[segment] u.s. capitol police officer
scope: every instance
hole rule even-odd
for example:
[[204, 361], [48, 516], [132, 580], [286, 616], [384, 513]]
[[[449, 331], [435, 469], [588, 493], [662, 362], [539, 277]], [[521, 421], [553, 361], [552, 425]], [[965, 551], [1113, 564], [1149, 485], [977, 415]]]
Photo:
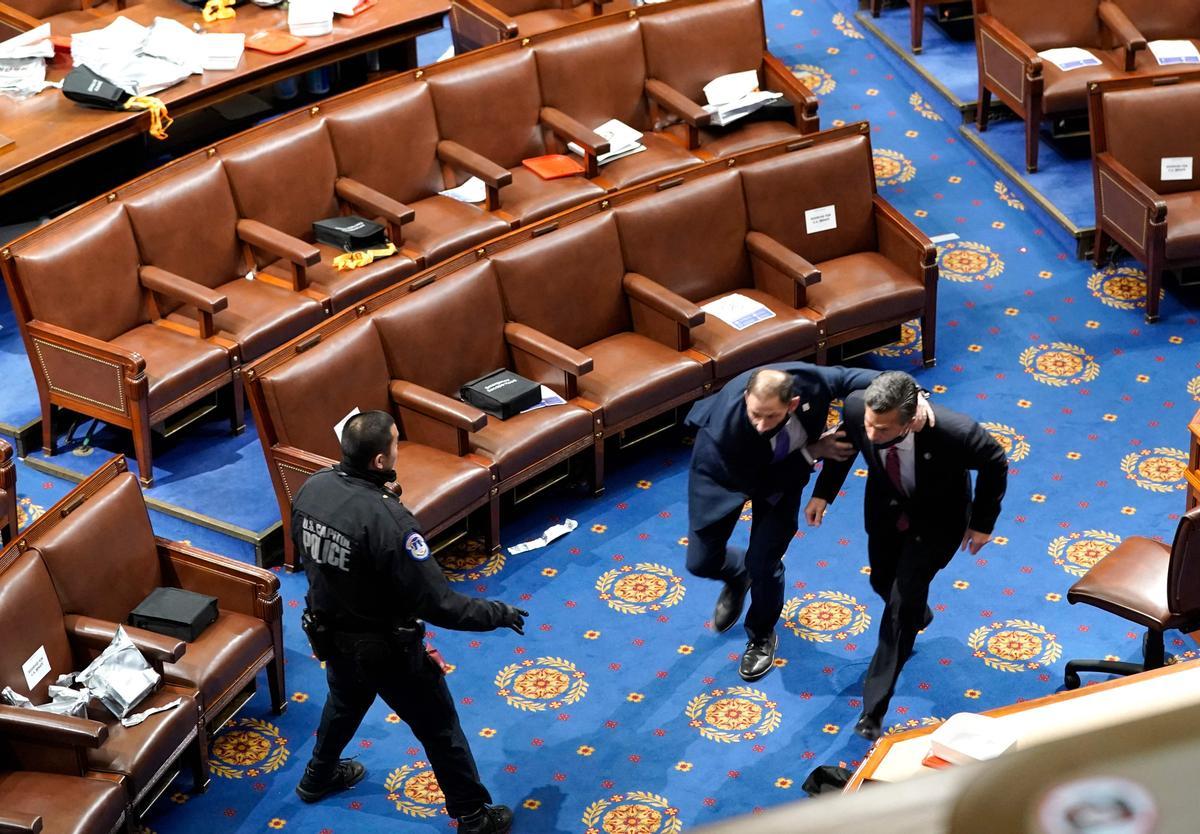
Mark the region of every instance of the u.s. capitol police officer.
[[325, 661], [329, 691], [312, 755], [296, 793], [309, 803], [358, 783], [366, 771], [357, 761], [339, 758], [378, 694], [410, 728], [422, 745], [446, 800], [447, 813], [458, 820], [459, 834], [503, 834], [511, 828], [513, 812], [503, 805], [491, 805], [490, 793], [482, 784], [441, 668], [425, 651], [423, 621], [454, 630], [487, 631], [506, 626], [522, 635], [526, 612], [500, 601], [467, 597], [450, 589], [413, 516], [384, 485], [395, 480], [398, 433], [393, 418], [383, 411], [358, 414], [345, 424], [341, 438], [342, 462], [309, 477], [293, 501], [292, 534], [296, 550], [302, 557], [309, 585], [304, 625], [317, 656]]

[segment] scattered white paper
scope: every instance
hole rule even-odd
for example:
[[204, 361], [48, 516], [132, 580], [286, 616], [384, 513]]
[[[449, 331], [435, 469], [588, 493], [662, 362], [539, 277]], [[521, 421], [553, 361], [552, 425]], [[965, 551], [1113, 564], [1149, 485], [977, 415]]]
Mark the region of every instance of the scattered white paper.
[[486, 200], [487, 192], [486, 184], [479, 178], [473, 176], [457, 187], [441, 191], [440, 195], [466, 203], [478, 203]]
[[1200, 64], [1200, 53], [1194, 43], [1188, 40], [1157, 40], [1148, 42], [1147, 45], [1159, 65], [1188, 64]]
[[806, 233], [812, 234], [837, 228], [836, 205], [829, 205], [804, 211], [805, 217]]
[[[616, 119], [611, 119], [592, 130], [596, 134], [609, 141], [610, 150], [597, 156], [597, 164], [601, 165], [646, 150], [646, 146], [641, 141], [643, 133]], [[568, 150], [581, 156], [585, 155], [584, 149], [572, 141], [568, 145]]]
[[540, 389], [541, 398], [540, 402], [522, 411], [521, 413], [532, 411], [550, 406], [558, 405], [562, 405], [566, 403], [564, 399], [547, 386], [541, 384]]
[[724, 126], [755, 111], [768, 103], [782, 98], [782, 93], [760, 90], [757, 70], [748, 70], [719, 76], [708, 83], [703, 89], [707, 102], [704, 109], [712, 115], [711, 123], [720, 126]]
[[343, 430], [347, 422], [353, 417], [360, 413], [360, 409], [356, 406], [337, 423], [334, 428], [335, 435], [340, 444]]
[[545, 530], [541, 537], [512, 546], [508, 550], [510, 555], [516, 555], [527, 551], [544, 547], [550, 543], [577, 528], [578, 524], [574, 519], [566, 519], [561, 523], [553, 526]]
[[334, 12], [331, 0], [291, 0], [288, 5], [288, 25], [290, 34], [301, 37], [306, 37], [326, 35], [332, 32], [332, 24]]
[[1038, 53], [1039, 57], [1053, 64], [1063, 71], [1069, 71], [1090, 66], [1097, 66], [1101, 64], [1100, 60], [1087, 50], [1077, 47], [1066, 47], [1046, 50]]
[[776, 316], [771, 310], [753, 299], [738, 293], [733, 293], [700, 306], [701, 309], [730, 325], [739, 331], [743, 330], [758, 322]]
[[124, 17], [119, 17], [103, 29], [77, 33], [72, 36], [72, 57], [75, 65], [82, 65], [132, 95], [151, 95], [180, 82], [202, 69], [199, 36], [178, 22], [167, 18], [156, 18], [152, 27], [144, 27]]
[[959, 235], [955, 233], [948, 233], [929, 238], [932, 244], [937, 245], [959, 239]]
[[145, 721], [149, 716], [176, 708], [183, 703], [182, 697], [178, 697], [173, 701], [163, 705], [145, 710], [141, 712], [120, 719], [121, 723], [123, 727], [133, 727]]
[[33, 57], [48, 58], [53, 57], [54, 53], [53, 44], [50, 39], [51, 34], [49, 22], [0, 43], [0, 59], [35, 58]]
[[50, 86], [60, 86], [46, 80], [46, 59], [39, 57], [26, 57], [24, 58], [0, 58], [0, 93], [16, 99], [23, 99], [36, 94]]
[[45, 647], [41, 645], [21, 667], [27, 684], [27, 690], [32, 691], [50, 671], [50, 665]]
[[1164, 181], [1184, 181], [1193, 179], [1193, 157], [1170, 157], [1161, 159], [1161, 166], [1160, 179]]

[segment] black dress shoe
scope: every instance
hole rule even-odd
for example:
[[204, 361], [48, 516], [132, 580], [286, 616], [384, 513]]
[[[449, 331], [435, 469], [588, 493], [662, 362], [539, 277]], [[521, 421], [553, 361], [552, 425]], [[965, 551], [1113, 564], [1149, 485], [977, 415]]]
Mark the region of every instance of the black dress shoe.
[[459, 834], [506, 834], [510, 831], [513, 820], [513, 813], [509, 807], [502, 805], [485, 805], [478, 811], [458, 818], [458, 828]]
[[726, 582], [715, 606], [713, 617], [713, 627], [716, 632], [721, 633], [727, 631], [738, 622], [742, 614], [745, 598], [749, 588], [749, 577], [743, 577], [741, 581]]
[[310, 764], [295, 791], [305, 803], [315, 802], [331, 794], [347, 789], [362, 780], [366, 773], [365, 767], [356, 761], [349, 759], [342, 759], [330, 775], [322, 777], [315, 774]]
[[749, 641], [740, 661], [739, 673], [743, 680], [750, 682], [756, 681], [768, 673], [773, 666], [778, 639], [778, 635], [773, 632], [767, 639], [758, 641], [753, 640]]
[[864, 713], [860, 715], [853, 731], [860, 736], [870, 741], [875, 741], [882, 735], [881, 721], [868, 713]]

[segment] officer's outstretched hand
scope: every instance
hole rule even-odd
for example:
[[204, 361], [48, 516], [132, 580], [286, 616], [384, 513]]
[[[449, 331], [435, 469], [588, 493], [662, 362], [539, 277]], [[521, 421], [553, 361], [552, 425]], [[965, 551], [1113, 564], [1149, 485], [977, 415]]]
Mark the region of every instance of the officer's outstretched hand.
[[502, 611], [499, 626], [510, 628], [519, 635], [524, 636], [524, 630], [525, 619], [529, 614], [529, 612], [500, 601]]

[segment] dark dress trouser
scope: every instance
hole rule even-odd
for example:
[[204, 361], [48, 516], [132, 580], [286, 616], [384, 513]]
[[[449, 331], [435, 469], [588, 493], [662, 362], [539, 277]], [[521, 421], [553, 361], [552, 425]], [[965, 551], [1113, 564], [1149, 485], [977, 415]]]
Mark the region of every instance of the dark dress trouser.
[[930, 584], [938, 571], [947, 564], [954, 551], [947, 557], [936, 557], [910, 532], [875, 532], [868, 537], [868, 553], [871, 570], [870, 583], [874, 591], [884, 600], [885, 606], [880, 619], [878, 643], [867, 672], [864, 688], [863, 711], [881, 720], [886, 713], [899, 673], [912, 653], [917, 634], [923, 626]]
[[401, 641], [381, 635], [342, 635], [337, 636], [337, 652], [325, 662], [329, 692], [322, 714], [311, 766], [328, 773], [336, 766], [344, 748], [349, 743], [378, 694], [410, 728], [422, 746], [445, 797], [448, 816], [458, 817], [474, 812], [492, 799], [481, 781], [442, 672], [426, 654], [422, 641]]
[[687, 568], [692, 575], [731, 582], [741, 581], [748, 574], [750, 581], [750, 606], [745, 619], [745, 627], [748, 638], [755, 641], [766, 640], [773, 632], [783, 607], [785, 590], [783, 557], [798, 528], [798, 516], [803, 492], [799, 491], [782, 493], [773, 503], [768, 497], [752, 497], [752, 517], [749, 547], [744, 553], [739, 549], [727, 547], [728, 542], [743, 511], [740, 507], [703, 528], [689, 530], [687, 551]]

